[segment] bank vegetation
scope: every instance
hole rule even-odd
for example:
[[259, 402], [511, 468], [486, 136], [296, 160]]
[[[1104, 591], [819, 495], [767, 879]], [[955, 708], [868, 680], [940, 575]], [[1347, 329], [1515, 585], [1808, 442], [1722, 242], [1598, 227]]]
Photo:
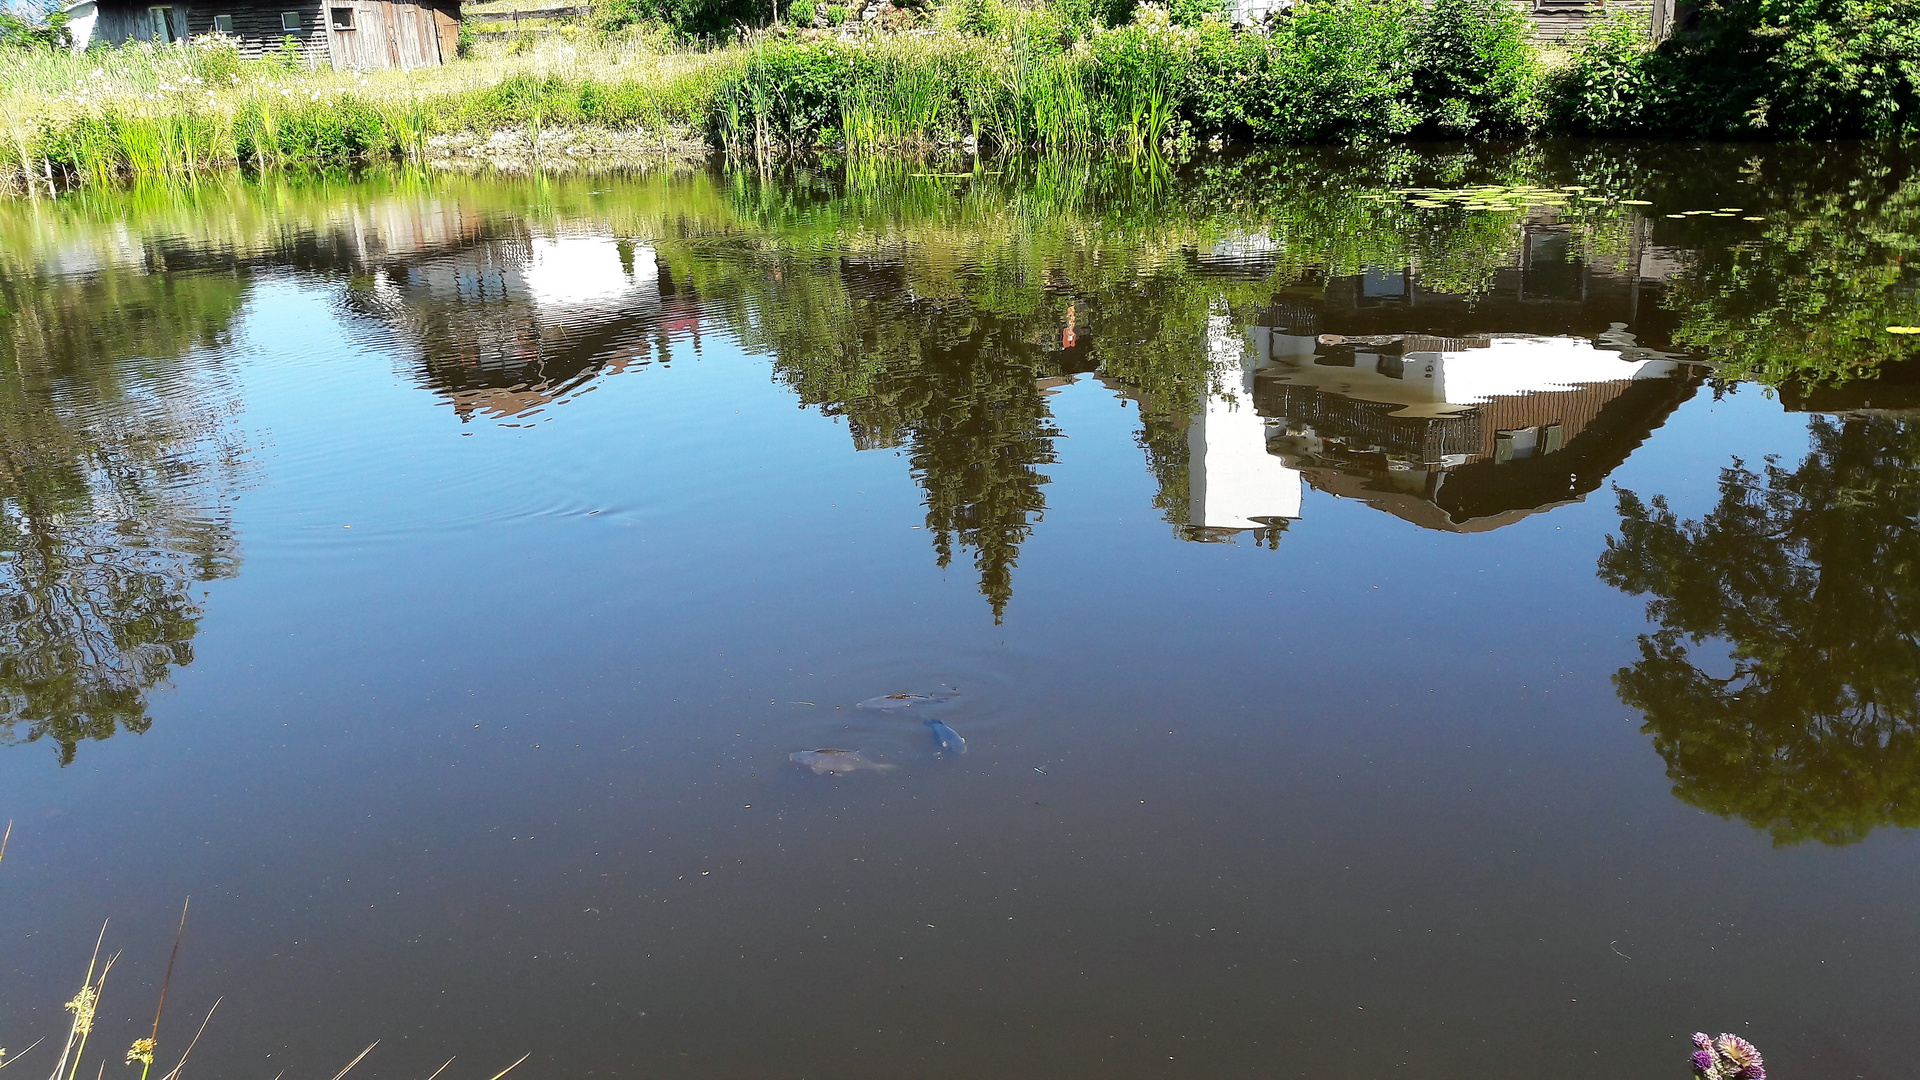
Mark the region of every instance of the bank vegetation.
[[1503, 138], [1550, 134], [1759, 138], [1900, 137], [1920, 129], [1920, 0], [1704, 0], [1676, 33], [1656, 45], [1631, 21], [1603, 22], [1555, 53], [1536, 47], [1525, 14], [1504, 0], [1303, 0], [1258, 28], [1235, 28], [1206, 0], [1177, 0], [1169, 7], [1112, 0], [952, 0], [940, 7], [889, 6], [887, 18], [849, 21], [846, 7], [795, 0], [782, 12], [747, 0], [605, 0], [590, 19], [557, 32], [467, 43], [463, 59], [424, 71], [359, 73], [309, 69], [292, 55], [244, 60], [233, 42], [213, 37], [165, 47], [136, 44], [71, 54], [21, 34], [0, 52], [0, 165], [17, 185], [63, 185], [233, 167], [318, 167], [394, 158], [517, 161], [722, 153], [762, 157], [812, 151], [924, 153], [954, 148], [1007, 152], [1100, 148], [1156, 156], [1224, 142], [1366, 144], [1408, 138]]

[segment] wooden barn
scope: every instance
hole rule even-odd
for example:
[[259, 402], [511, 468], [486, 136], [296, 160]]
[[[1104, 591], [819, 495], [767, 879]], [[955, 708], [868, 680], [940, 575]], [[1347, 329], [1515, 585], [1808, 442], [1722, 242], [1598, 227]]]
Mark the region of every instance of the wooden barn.
[[136, 40], [169, 43], [217, 33], [234, 38], [243, 56], [258, 57], [292, 48], [314, 67], [327, 62], [337, 69], [365, 70], [435, 66], [456, 55], [460, 17], [458, 0], [193, 0], [175, 3], [151, 3], [146, 0], [82, 0], [66, 8], [76, 52], [95, 44], [114, 45]]

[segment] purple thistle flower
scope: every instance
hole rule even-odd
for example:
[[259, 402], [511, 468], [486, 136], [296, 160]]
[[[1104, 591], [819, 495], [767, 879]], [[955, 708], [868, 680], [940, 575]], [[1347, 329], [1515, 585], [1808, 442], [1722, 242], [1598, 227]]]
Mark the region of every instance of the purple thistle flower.
[[1711, 1075], [1715, 1068], [1715, 1057], [1711, 1050], [1699, 1050], [1692, 1054], [1693, 1067], [1700, 1073]]
[[1766, 1080], [1766, 1074], [1762, 1065], [1756, 1064], [1742, 1068], [1736, 1075], [1737, 1080]]
[[1703, 1032], [1697, 1032], [1692, 1035], [1692, 1041], [1698, 1050], [1712, 1053], [1714, 1049], [1713, 1041], [1710, 1036]]
[[1724, 1033], [1714, 1042], [1714, 1048], [1720, 1056], [1733, 1066], [1744, 1080], [1749, 1080], [1747, 1070], [1752, 1069], [1761, 1069], [1763, 1065], [1763, 1058], [1755, 1046], [1746, 1040], [1736, 1035]]

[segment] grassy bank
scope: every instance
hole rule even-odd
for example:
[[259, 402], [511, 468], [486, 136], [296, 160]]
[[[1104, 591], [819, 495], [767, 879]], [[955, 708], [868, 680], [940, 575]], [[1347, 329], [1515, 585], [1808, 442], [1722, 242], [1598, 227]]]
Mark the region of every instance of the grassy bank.
[[1799, 4], [1836, 12], [1752, 25], [1744, 13], [1771, 0], [1728, 0], [1703, 8], [1702, 23], [1655, 48], [1626, 23], [1606, 24], [1551, 57], [1532, 45], [1526, 16], [1503, 0], [1306, 0], [1264, 32], [1236, 31], [1214, 14], [1140, 6], [1116, 26], [1060, 5], [1007, 6], [996, 0], [955, 0], [901, 33], [775, 29], [746, 33], [722, 48], [676, 47], [660, 28], [591, 29], [484, 45], [476, 56], [424, 71], [363, 74], [316, 71], [274, 60], [245, 60], [219, 40], [157, 48], [139, 45], [72, 56], [44, 50], [0, 49], [0, 163], [15, 181], [85, 182], [232, 167], [324, 166], [386, 158], [538, 159], [716, 151], [761, 155], [811, 150], [914, 152], [964, 145], [1001, 151], [1101, 147], [1155, 155], [1206, 141], [1357, 144], [1417, 136], [1476, 137], [1538, 134], [1901, 135], [1920, 129], [1920, 1]]

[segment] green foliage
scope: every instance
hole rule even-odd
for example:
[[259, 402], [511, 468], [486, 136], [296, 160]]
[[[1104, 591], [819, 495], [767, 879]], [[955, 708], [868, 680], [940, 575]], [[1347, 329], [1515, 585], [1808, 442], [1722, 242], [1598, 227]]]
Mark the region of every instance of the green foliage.
[[1074, 37], [1079, 37], [1096, 28], [1124, 25], [1132, 19], [1140, 0], [1052, 0], [1039, 10], [1055, 15]]
[[20, 10], [0, 5], [0, 48], [41, 49], [64, 49], [70, 42], [66, 13], [63, 6], [53, 0], [47, 0], [36, 8]]
[[814, 0], [793, 0], [787, 10], [787, 19], [796, 26], [812, 26], [818, 13]]
[[1728, 137], [1777, 136], [1800, 138], [1859, 135], [1894, 136], [1920, 132], [1920, 0], [1703, 0], [1688, 23], [1653, 50], [1631, 21], [1605, 25], [1578, 45], [1573, 62], [1555, 81], [1554, 104], [1560, 128], [1573, 132], [1615, 134], [1643, 132]]
[[1529, 18], [1508, 0], [1435, 0], [1418, 16], [1412, 42], [1416, 106], [1425, 124], [1445, 135], [1519, 135], [1538, 126], [1543, 69], [1532, 41]]
[[1231, 0], [1167, 0], [1164, 13], [1172, 24], [1185, 27], [1198, 27], [1211, 16], [1223, 18], [1230, 12], [1233, 6]]
[[1285, 143], [1362, 142], [1407, 135], [1421, 119], [1414, 101], [1413, 41], [1420, 8], [1417, 0], [1305, 0], [1268, 37], [1236, 33], [1216, 24], [1199, 31], [1192, 75], [1187, 82], [1187, 107], [1199, 130]]
[[772, 21], [777, 0], [631, 0], [636, 21], [655, 22], [665, 26], [684, 39], [714, 43], [730, 40], [740, 29], [765, 26]]
[[1783, 845], [1811, 840], [1837, 845], [1858, 842], [1879, 827], [1920, 827], [1920, 596], [1913, 591], [1920, 580], [1920, 425], [1894, 417], [1811, 419], [1812, 452], [1791, 472], [1770, 459], [1758, 475], [1737, 459], [1721, 474], [1719, 502], [1702, 520], [1681, 522], [1660, 496], [1648, 502], [1625, 490], [1619, 496], [1620, 532], [1600, 560], [1601, 579], [1629, 593], [1650, 596], [1649, 616], [1660, 628], [1639, 640], [1640, 659], [1614, 676], [1622, 701], [1641, 711], [1679, 799], [1712, 812], [1742, 818]]
[[[592, 9], [590, 23], [597, 30], [607, 33], [619, 32], [642, 21], [641, 0], [597, 0]], [[463, 34], [470, 34], [469, 25], [464, 19], [461, 25]]]
[[1001, 33], [1009, 26], [1011, 14], [999, 0], [954, 0], [949, 9], [951, 24], [957, 32], [977, 36], [993, 36]]
[[1135, 151], [1161, 147], [1172, 133], [1178, 107], [1180, 82], [1190, 64], [1191, 48], [1185, 36], [1171, 31], [1168, 16], [1157, 8], [1145, 8], [1133, 23], [1088, 39], [1097, 106], [1093, 119], [1097, 129], [1115, 133]]
[[829, 27], [838, 27], [844, 24], [849, 17], [849, 10], [845, 4], [832, 3], [825, 6], [822, 13], [824, 20]]
[[225, 86], [239, 81], [243, 65], [241, 55], [236, 42], [230, 39], [201, 38], [194, 41], [189, 48], [190, 64], [194, 75], [209, 84]]
[[1766, 132], [1795, 137], [1855, 134], [1892, 135], [1920, 131], [1920, 0], [1711, 0], [1700, 7], [1693, 26], [1677, 33], [1662, 47], [1683, 113], [1665, 118], [1673, 125], [1707, 134]]
[[1725, 246], [1681, 233], [1671, 239], [1696, 252], [1691, 272], [1672, 284], [1664, 304], [1678, 314], [1675, 343], [1714, 357], [1721, 378], [1821, 385], [1870, 378], [1889, 365], [1920, 359], [1920, 338], [1887, 333], [1888, 326], [1920, 323], [1920, 282], [1909, 268], [1920, 260], [1920, 182], [1906, 156], [1891, 152], [1871, 155], [1843, 146], [1807, 148], [1776, 167], [1750, 166], [1742, 177], [1746, 194], [1760, 204], [1787, 208], [1756, 224], [1755, 242]]
[[1548, 99], [1552, 125], [1559, 131], [1577, 134], [1630, 134], [1658, 128], [1666, 111], [1662, 106], [1666, 65], [1654, 51], [1643, 26], [1631, 16], [1615, 16], [1588, 30], [1575, 41], [1568, 61], [1550, 77]]

